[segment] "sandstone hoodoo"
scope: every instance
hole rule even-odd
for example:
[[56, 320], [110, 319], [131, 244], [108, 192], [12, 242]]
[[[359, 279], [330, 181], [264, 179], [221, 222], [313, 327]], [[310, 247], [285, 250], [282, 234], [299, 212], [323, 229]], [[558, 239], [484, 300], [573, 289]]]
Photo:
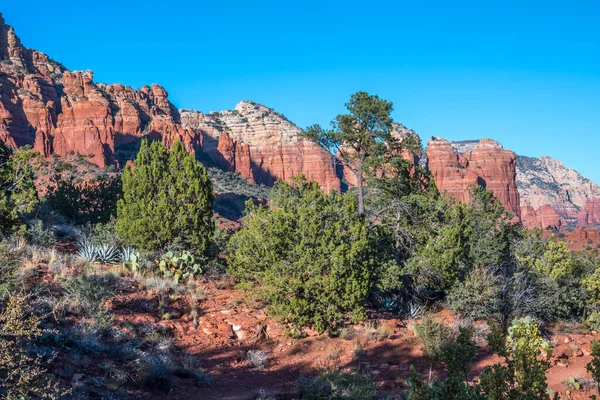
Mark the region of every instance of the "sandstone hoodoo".
[[241, 101], [233, 110], [207, 114], [195, 111], [181, 110], [182, 126], [202, 133], [204, 140], [203, 152], [220, 163], [222, 167], [236, 172], [253, 182], [271, 185], [277, 180], [285, 180], [303, 173], [307, 179], [317, 181], [325, 191], [340, 189], [340, 181], [337, 177], [332, 155], [322, 149], [302, 136], [302, 130], [288, 120], [284, 116], [265, 106], [249, 101]]
[[518, 219], [520, 218], [520, 203], [516, 180], [516, 155], [511, 151], [506, 150], [497, 142], [491, 139], [483, 139], [463, 154], [459, 154], [450, 142], [437, 136], [429, 141], [427, 147], [427, 165], [433, 176], [438, 189], [454, 197], [457, 201], [464, 202], [469, 200], [469, 185], [479, 185], [491, 190], [505, 207], [509, 211]]

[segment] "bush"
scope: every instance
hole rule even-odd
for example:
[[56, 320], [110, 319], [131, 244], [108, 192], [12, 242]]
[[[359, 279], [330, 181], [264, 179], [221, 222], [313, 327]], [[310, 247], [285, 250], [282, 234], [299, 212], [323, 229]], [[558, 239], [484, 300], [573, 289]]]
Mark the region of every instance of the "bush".
[[46, 248], [54, 246], [56, 242], [55, 234], [52, 230], [44, 228], [44, 223], [40, 220], [35, 220], [35, 222], [28, 228], [27, 233], [27, 238], [30, 243], [34, 245]]
[[122, 242], [117, 235], [116, 230], [116, 219], [112, 219], [105, 223], [87, 224], [81, 227], [81, 236], [83, 236], [84, 240], [96, 246], [105, 245], [109, 245], [113, 247], [121, 247]]
[[600, 394], [600, 342], [595, 340], [590, 341], [591, 348], [591, 352], [592, 360], [586, 365], [586, 369], [590, 374], [596, 383], [597, 384], [597, 388]]
[[214, 196], [211, 182], [203, 166], [198, 162], [193, 154], [187, 153], [181, 141], [175, 142], [169, 153], [161, 142], [153, 142], [150, 146], [144, 139], [133, 166], [128, 164], [122, 175], [123, 187], [123, 198], [118, 201], [118, 217], [116, 231], [123, 240], [141, 250], [165, 250], [171, 242], [179, 241], [186, 249], [193, 250], [200, 254], [205, 254], [210, 244], [214, 230], [214, 223], [212, 219], [212, 211]]
[[115, 292], [116, 279], [113, 275], [107, 274], [105, 275], [79, 275], [77, 278], [66, 281], [64, 285], [67, 295], [86, 315], [91, 316], [101, 311], [103, 307], [103, 303], [114, 296]]
[[35, 153], [30, 150], [20, 150], [13, 153], [0, 139], [0, 240], [3, 235], [9, 234], [18, 229], [21, 223], [21, 219], [24, 214], [31, 212], [38, 201], [37, 193], [33, 182], [34, 178], [33, 168], [31, 167], [30, 162], [33, 158], [38, 157], [40, 153]]
[[99, 177], [90, 181], [79, 183], [76, 182], [73, 177], [67, 179], [58, 174], [53, 178], [53, 182], [49, 187], [45, 199], [46, 204], [57, 211], [62, 215], [75, 224], [98, 223], [107, 223], [116, 213], [117, 200], [121, 197], [121, 181], [118, 176], [112, 177]]
[[471, 368], [471, 364], [474, 360], [477, 354], [477, 348], [473, 340], [474, 329], [471, 325], [467, 327], [460, 327], [459, 332], [455, 340], [452, 340], [444, 345], [441, 349], [440, 359], [445, 366], [450, 376], [457, 376], [462, 375], [465, 381], [469, 381], [467, 375]]
[[24, 241], [15, 239], [9, 240], [0, 240], [0, 298], [4, 299], [12, 291], [14, 282], [14, 273], [22, 258], [25, 254], [26, 248]]
[[249, 202], [244, 223], [245, 227], [234, 235], [229, 243], [228, 265], [230, 274], [255, 290], [258, 295], [269, 302], [269, 312], [278, 317], [282, 322], [291, 324], [294, 331], [309, 325], [321, 333], [326, 330], [335, 331], [347, 321], [357, 322], [365, 318], [364, 301], [371, 285], [371, 271], [377, 262], [377, 255], [371, 253], [373, 248], [367, 227], [362, 217], [358, 216], [356, 199], [349, 194], [332, 193], [327, 195], [322, 192], [316, 182], [307, 183], [302, 177], [291, 183], [279, 182], [270, 208], [256, 207]]
[[357, 373], [328, 372], [319, 377], [299, 379], [299, 383], [300, 395], [302, 400], [376, 400], [376, 385], [371, 378]]
[[551, 400], [548, 393], [545, 373], [550, 367], [551, 350], [541, 337], [537, 324], [529, 318], [519, 320], [515, 320], [510, 328], [508, 337], [504, 338], [504, 332], [494, 328], [488, 337], [489, 346], [504, 358], [504, 362], [485, 367], [476, 383], [470, 384], [459, 379], [457, 373], [461, 371], [466, 375], [465, 369], [475, 356], [474, 346], [470, 338], [472, 332], [463, 328], [452, 345], [444, 347], [442, 358], [449, 371], [449, 379], [427, 384], [411, 365], [408, 391], [402, 394], [402, 399], [417, 400], [428, 400], [432, 399], [449, 400], [459, 399], [470, 400], [501, 399], [538, 400]]
[[451, 332], [450, 328], [428, 316], [423, 319], [422, 323], [416, 326], [415, 331], [418, 338], [422, 341], [425, 352], [432, 360], [440, 360], [442, 355], [442, 350], [451, 338]]
[[47, 331], [39, 327], [41, 321], [27, 305], [29, 298], [23, 295], [12, 295], [5, 309], [0, 315], [0, 397], [8, 399], [38, 398], [49, 399], [61, 399], [68, 395], [69, 391], [64, 388], [54, 376], [47, 373], [45, 366], [51, 363], [52, 359], [45, 359], [41, 356], [32, 354], [28, 348]]
[[480, 382], [481, 388], [487, 398], [532, 399], [550, 399], [547, 390], [546, 373], [550, 366], [549, 360], [552, 353], [547, 343], [542, 338], [537, 324], [531, 319], [527, 317], [519, 320], [515, 320], [508, 330], [509, 334], [505, 341], [500, 340], [499, 332], [493, 331], [488, 339], [491, 347], [505, 359], [504, 363], [485, 367], [480, 376]]
[[501, 304], [501, 277], [495, 275], [488, 269], [484, 267], [477, 267], [468, 274], [464, 281], [458, 283], [453, 287], [449, 293], [448, 298], [451, 310], [457, 313], [460, 317], [474, 320], [481, 319], [488, 319], [494, 316], [500, 311]]

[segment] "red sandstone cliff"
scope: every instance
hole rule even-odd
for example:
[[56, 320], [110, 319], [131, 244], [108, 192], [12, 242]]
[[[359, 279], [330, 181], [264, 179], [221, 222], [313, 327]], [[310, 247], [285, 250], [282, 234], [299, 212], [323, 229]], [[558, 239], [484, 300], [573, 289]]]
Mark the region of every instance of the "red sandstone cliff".
[[433, 176], [438, 189], [452, 196], [459, 202], [469, 201], [469, 185], [479, 185], [491, 190], [508, 211], [512, 213], [516, 219], [520, 219], [520, 203], [516, 180], [516, 155], [511, 151], [506, 150], [498, 143], [490, 139], [482, 139], [467, 153], [458, 155], [451, 143], [441, 138], [435, 137], [428, 142], [427, 153], [427, 165]]
[[157, 85], [145, 86], [138, 90], [118, 84], [108, 85], [94, 83], [92, 71], [71, 72], [42, 53], [22, 46], [12, 27], [6, 25], [0, 14], [0, 139], [15, 147], [31, 145], [43, 155], [77, 153], [89, 156], [91, 161], [101, 166], [115, 162], [115, 147], [140, 139], [145, 134], [160, 138], [169, 145], [176, 140], [182, 140], [190, 151], [201, 145], [201, 137], [195, 132], [183, 128], [179, 122], [178, 111], [168, 102], [166, 90]]
[[303, 137], [301, 129], [273, 110], [262, 105], [248, 101], [241, 101], [233, 110], [207, 114], [195, 111], [181, 111], [182, 126], [203, 133], [204, 143], [202, 152], [215, 160], [224, 168], [238, 173], [252, 182], [271, 185], [277, 180], [285, 180], [303, 173], [308, 180], [316, 180], [324, 190], [340, 190], [340, 181], [336, 173], [331, 154]]

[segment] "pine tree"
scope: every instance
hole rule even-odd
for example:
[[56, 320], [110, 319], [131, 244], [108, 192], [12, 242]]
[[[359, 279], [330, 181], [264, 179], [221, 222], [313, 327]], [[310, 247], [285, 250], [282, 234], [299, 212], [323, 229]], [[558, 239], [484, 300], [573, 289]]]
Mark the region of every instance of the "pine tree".
[[144, 140], [132, 168], [129, 164], [123, 173], [123, 198], [119, 200], [117, 208], [118, 219], [116, 229], [119, 236], [127, 242], [141, 249], [163, 249], [174, 243], [183, 247], [203, 253], [207, 250], [214, 231], [214, 223], [212, 219], [212, 211], [214, 196], [211, 182], [204, 167], [198, 162], [193, 154], [188, 154], [181, 142], [175, 142], [170, 152], [161, 142], [154, 142], [150, 145]]

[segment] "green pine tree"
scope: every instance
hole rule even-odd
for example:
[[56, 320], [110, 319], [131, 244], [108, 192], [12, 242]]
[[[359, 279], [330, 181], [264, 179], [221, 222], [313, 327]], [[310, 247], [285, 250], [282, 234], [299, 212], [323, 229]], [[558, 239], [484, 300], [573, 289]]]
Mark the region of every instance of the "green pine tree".
[[116, 227], [117, 233], [125, 241], [143, 250], [163, 249], [174, 243], [186, 248], [202, 253], [206, 252], [214, 232], [214, 222], [212, 218], [212, 210], [214, 199], [212, 184], [204, 167], [198, 162], [193, 154], [188, 154], [181, 142], [175, 142], [170, 152], [161, 142], [148, 143], [143, 141], [133, 167], [128, 165], [123, 173], [123, 197], [119, 201], [117, 207], [118, 220]]

